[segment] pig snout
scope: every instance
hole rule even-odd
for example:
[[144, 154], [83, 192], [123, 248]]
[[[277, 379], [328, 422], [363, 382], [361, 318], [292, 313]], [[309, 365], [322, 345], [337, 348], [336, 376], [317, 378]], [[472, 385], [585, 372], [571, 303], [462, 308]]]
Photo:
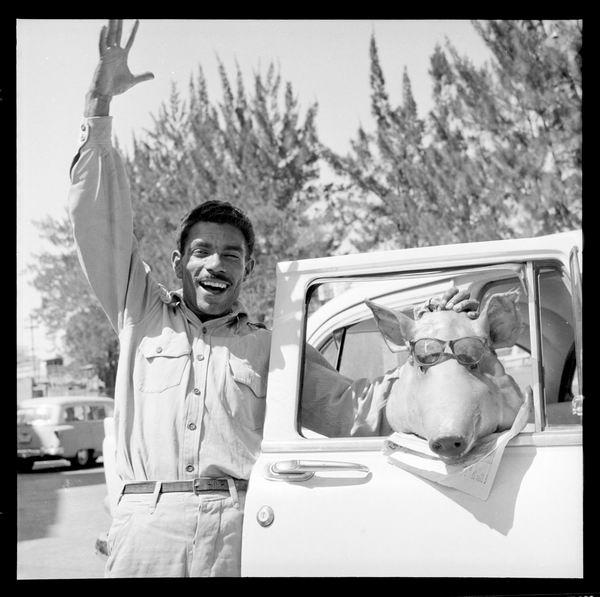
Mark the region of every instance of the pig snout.
[[459, 457], [463, 453], [468, 442], [466, 437], [458, 435], [447, 436], [437, 437], [429, 440], [429, 448], [438, 455], [443, 458], [450, 458], [450, 459]]

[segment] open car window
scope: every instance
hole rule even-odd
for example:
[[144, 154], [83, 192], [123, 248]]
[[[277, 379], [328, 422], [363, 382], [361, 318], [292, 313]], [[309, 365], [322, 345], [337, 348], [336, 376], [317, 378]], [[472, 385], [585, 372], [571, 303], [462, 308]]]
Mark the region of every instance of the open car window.
[[[535, 267], [537, 287], [535, 306], [539, 314], [539, 329], [534, 333], [530, 324], [531, 296], [525, 280], [525, 264], [507, 264], [430, 272], [408, 272], [378, 277], [326, 280], [310, 286], [307, 296], [306, 342], [328, 362], [330, 367], [352, 382], [363, 379], [373, 381], [403, 365], [409, 356], [407, 348], [392, 352], [384, 340], [365, 301], [370, 300], [414, 318], [414, 311], [428, 299], [439, 295], [452, 286], [467, 290], [483, 305], [491, 294], [519, 290], [518, 309], [523, 322], [521, 334], [514, 346], [497, 349], [497, 356], [524, 394], [528, 386], [534, 388], [534, 400], [545, 413], [544, 426], [549, 429], [555, 426], [579, 424], [581, 419], [572, 413], [571, 400], [577, 389], [572, 304], [568, 281], [558, 264], [540, 264]], [[542, 365], [539, 372], [544, 383], [534, 384], [536, 362], [532, 355], [532, 340], [540, 337]], [[299, 418], [301, 432], [308, 437], [314, 437], [303, 417], [302, 404], [312, 397], [301, 395]], [[304, 383], [302, 387], [314, 393], [315, 383]], [[533, 431], [533, 413], [528, 430]], [[304, 374], [308, 375], [309, 367], [303, 367]]]

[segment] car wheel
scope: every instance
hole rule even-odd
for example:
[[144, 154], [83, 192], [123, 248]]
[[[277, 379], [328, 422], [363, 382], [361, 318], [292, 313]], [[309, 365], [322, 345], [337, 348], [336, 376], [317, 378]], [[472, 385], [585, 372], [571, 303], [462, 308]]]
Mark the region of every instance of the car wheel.
[[17, 458], [17, 472], [24, 473], [31, 472], [34, 462], [31, 458]]
[[93, 461], [92, 455], [94, 450], [83, 449], [79, 449], [73, 458], [69, 459], [73, 468], [84, 468], [90, 466]]

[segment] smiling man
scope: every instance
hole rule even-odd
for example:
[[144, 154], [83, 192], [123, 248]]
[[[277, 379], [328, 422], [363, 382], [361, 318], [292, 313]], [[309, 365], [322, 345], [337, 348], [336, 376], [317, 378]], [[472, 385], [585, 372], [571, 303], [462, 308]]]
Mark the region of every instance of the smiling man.
[[183, 299], [196, 314], [205, 319], [217, 317], [232, 310], [232, 306], [238, 299], [242, 283], [251, 273], [254, 267], [254, 260], [252, 256], [254, 245], [254, 235], [251, 223], [241, 211], [228, 203], [213, 201], [207, 201], [191, 211], [182, 222], [178, 249], [173, 252], [172, 257], [173, 268], [178, 278], [183, 281]]
[[[241, 210], [228, 202], [208, 201], [191, 210], [182, 220], [177, 249], [172, 252], [172, 266], [183, 287], [170, 292], [158, 283], [139, 255], [133, 227], [129, 187], [120, 155], [112, 146], [109, 107], [113, 96], [154, 77], [151, 73], [133, 76], [126, 63], [137, 29], [137, 21], [125, 46], [121, 48], [122, 21], [111, 20], [100, 34], [100, 60], [87, 95], [79, 150], [72, 164], [69, 203], [73, 232], [82, 268], [120, 340], [120, 351], [115, 393], [116, 470], [123, 487], [108, 536], [107, 577], [156, 576], [238, 576], [240, 572], [242, 525], [247, 481], [261, 449], [271, 334], [262, 324], [251, 321], [239, 299], [240, 289], [253, 269], [254, 232], [251, 222]], [[316, 350], [306, 347], [304, 410], [309, 412], [315, 430], [326, 435], [371, 434], [379, 431], [380, 417], [370, 406], [386, 399], [386, 384], [380, 380], [355, 382], [339, 375]], [[459, 294], [453, 297], [456, 309], [472, 309], [474, 305]]]

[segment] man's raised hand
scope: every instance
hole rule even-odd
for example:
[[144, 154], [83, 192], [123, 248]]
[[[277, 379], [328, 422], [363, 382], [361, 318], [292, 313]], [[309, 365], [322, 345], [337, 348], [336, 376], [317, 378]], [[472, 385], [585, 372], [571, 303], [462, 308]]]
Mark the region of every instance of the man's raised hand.
[[88, 93], [86, 107], [86, 115], [104, 115], [90, 112], [108, 112], [108, 105], [113, 96], [123, 93], [138, 83], [153, 79], [154, 75], [150, 71], [139, 75], [133, 75], [129, 69], [127, 62], [127, 58], [134, 41], [139, 24], [139, 20], [136, 20], [125, 46], [121, 48], [122, 20], [110, 19], [107, 27], [104, 25], [100, 33], [99, 46], [100, 60], [95, 70], [90, 89]]

